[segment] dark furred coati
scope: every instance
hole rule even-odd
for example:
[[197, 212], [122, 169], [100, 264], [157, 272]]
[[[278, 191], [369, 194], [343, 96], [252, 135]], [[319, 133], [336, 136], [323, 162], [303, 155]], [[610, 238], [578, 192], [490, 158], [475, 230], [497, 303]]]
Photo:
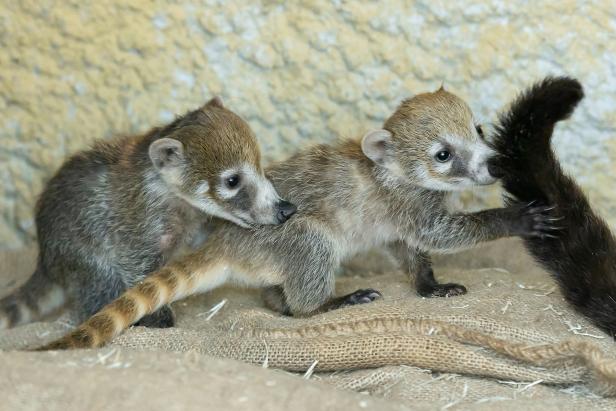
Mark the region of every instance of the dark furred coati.
[[554, 206], [554, 218], [561, 218], [556, 224], [562, 228], [544, 237], [525, 237], [524, 242], [528, 250], [558, 282], [565, 297], [575, 308], [602, 329], [614, 336], [616, 329], [616, 242], [606, 223], [593, 211], [584, 193], [574, 180], [563, 172], [550, 144], [555, 123], [568, 118], [584, 95], [582, 87], [577, 80], [565, 77], [548, 77], [528, 89], [516, 99], [508, 111], [502, 114], [497, 125], [493, 146], [499, 154], [490, 165], [491, 172], [502, 177], [504, 187], [511, 197], [507, 200], [511, 203], [527, 203], [533, 201]]

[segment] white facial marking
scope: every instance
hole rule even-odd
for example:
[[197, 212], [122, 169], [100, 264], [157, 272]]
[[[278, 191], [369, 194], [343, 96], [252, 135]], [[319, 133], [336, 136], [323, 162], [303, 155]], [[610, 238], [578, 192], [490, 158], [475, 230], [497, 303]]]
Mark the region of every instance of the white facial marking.
[[234, 175], [239, 175], [241, 179], [245, 177], [241, 174], [243, 173], [239, 173], [237, 169], [229, 169], [221, 173], [221, 179], [223, 183], [218, 186], [216, 190], [218, 196], [222, 199], [227, 200], [234, 197], [238, 193], [240, 188], [242, 184], [240, 179], [240, 184], [236, 187], [231, 188], [227, 187], [224, 183], [226, 180]]
[[471, 150], [472, 156], [468, 166], [469, 171], [478, 184], [492, 184], [496, 179], [488, 173], [488, 161], [495, 153], [486, 143], [480, 140], [471, 146]]
[[436, 156], [440, 151], [447, 150], [451, 152], [452, 156], [456, 156], [458, 151], [457, 147], [462, 143], [467, 144], [461, 137], [451, 134], [441, 135], [439, 141], [435, 141], [428, 149], [427, 154], [432, 165], [432, 169], [443, 176], [443, 179], [435, 178], [428, 170], [421, 167], [416, 171], [416, 176], [420, 182], [419, 184], [424, 187], [432, 190], [443, 191], [452, 191], [459, 190], [471, 185], [470, 180], [464, 177], [460, 178], [445, 180], [453, 165], [454, 157], [450, 160], [443, 162], [436, 161]]
[[246, 165], [242, 169], [243, 175], [246, 180], [256, 188], [256, 195], [253, 200], [252, 211], [258, 220], [260, 215], [268, 219], [273, 219], [275, 214], [273, 211], [280, 199], [280, 197], [270, 181], [251, 167]]
[[[431, 145], [428, 151], [431, 158], [434, 163], [433, 168], [438, 172], [444, 174], [448, 173], [452, 166], [452, 161], [440, 162], [436, 161], [436, 156], [439, 152], [447, 149], [442, 143], [436, 142]], [[452, 137], [448, 136], [444, 139], [447, 140], [452, 147], [453, 145], [450, 141]]]
[[[244, 165], [226, 170], [220, 175], [221, 183], [216, 186], [216, 195], [223, 200], [229, 200], [238, 194], [243, 187], [249, 187], [255, 196], [251, 200], [250, 209], [244, 210], [239, 209], [227, 210], [209, 195], [211, 187], [205, 181], [198, 185], [193, 195], [186, 195], [180, 192], [175, 194], [196, 208], [208, 214], [225, 219], [246, 228], [254, 223], [263, 224], [277, 224], [276, 214], [277, 204], [281, 199], [270, 181], [248, 164]], [[226, 179], [238, 174], [241, 182], [235, 187], [228, 187], [225, 183]]]
[[255, 173], [253, 173], [255, 184], [257, 187], [257, 195], [255, 201], [254, 208], [258, 210], [270, 208], [276, 203], [280, 200], [279, 196], [277, 192], [270, 181], [263, 176]]
[[246, 228], [250, 226], [245, 222], [225, 210], [209, 198], [210, 197], [195, 198], [178, 193], [177, 195], [184, 200], [194, 207], [202, 211], [207, 214], [227, 220], [232, 222], [240, 226]]

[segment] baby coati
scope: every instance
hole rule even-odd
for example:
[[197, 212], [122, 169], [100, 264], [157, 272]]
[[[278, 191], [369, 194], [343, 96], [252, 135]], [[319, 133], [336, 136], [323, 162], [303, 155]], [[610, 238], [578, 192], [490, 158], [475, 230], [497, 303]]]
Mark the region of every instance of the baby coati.
[[567, 301], [598, 326], [613, 336], [616, 332], [616, 241], [607, 224], [592, 210], [584, 193], [574, 180], [563, 172], [550, 144], [550, 140], [556, 123], [569, 117], [583, 96], [583, 89], [579, 82], [573, 79], [563, 77], [559, 78], [548, 78], [525, 91], [500, 118], [493, 144], [498, 153], [490, 167], [494, 173], [502, 176], [504, 187], [512, 197], [510, 204], [533, 202], [555, 205], [554, 220], [558, 219], [559, 230], [544, 238], [528, 238], [524, 240], [527, 249], [557, 281]]
[[[295, 210], [294, 206], [282, 200], [262, 170], [258, 144], [248, 125], [238, 116], [224, 107], [219, 98], [214, 98], [202, 107], [179, 118], [165, 127], [155, 128], [144, 135], [121, 138], [114, 141], [98, 142], [92, 149], [76, 154], [68, 160], [46, 186], [37, 204], [36, 223], [40, 251], [36, 270], [28, 282], [14, 294], [0, 300], [0, 328], [10, 327], [36, 319], [60, 307], [68, 299], [83, 321], [122, 293], [165, 264], [179, 248], [198, 240], [201, 226], [210, 214], [243, 226], [258, 224], [278, 224], [286, 221]], [[142, 320], [142, 324], [163, 327], [173, 325], [172, 313], [168, 305]]]
[[204, 292], [227, 282], [266, 288], [265, 297], [268, 306], [292, 315], [307, 315], [348, 305], [370, 302], [381, 295], [375, 290], [360, 290], [342, 297], [334, 297], [334, 273], [341, 262], [358, 252], [377, 246], [390, 246], [408, 274], [414, 276], [417, 290], [421, 296], [452, 296], [467, 292], [461, 284], [439, 284], [434, 277], [428, 251], [446, 252], [472, 246], [480, 242], [513, 235], [530, 236], [541, 235], [545, 220], [545, 208], [517, 205], [467, 214], [447, 212], [444, 201], [448, 191], [479, 184], [490, 184], [496, 180], [488, 173], [488, 161], [493, 153], [484, 140], [481, 128], [475, 125], [471, 111], [464, 101], [440, 88], [437, 92], [421, 94], [403, 102], [381, 129], [367, 133], [360, 142], [348, 141], [335, 145], [319, 145], [270, 168], [267, 174], [281, 194], [298, 206], [297, 214], [282, 226], [259, 226], [249, 230], [220, 220], [199, 250], [149, 276], [64, 338], [42, 349], [100, 346], [142, 317], [173, 301], [194, 293]]

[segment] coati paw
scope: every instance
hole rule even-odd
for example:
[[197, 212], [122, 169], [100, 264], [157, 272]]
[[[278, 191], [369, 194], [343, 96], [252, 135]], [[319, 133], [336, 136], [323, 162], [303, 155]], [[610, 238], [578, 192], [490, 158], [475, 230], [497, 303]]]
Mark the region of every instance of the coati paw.
[[334, 298], [322, 307], [321, 306], [321, 311], [329, 311], [338, 309], [344, 307], [356, 305], [360, 304], [364, 304], [372, 302], [382, 296], [380, 292], [373, 289], [359, 289], [352, 293], [348, 294], [344, 296]]
[[157, 311], [151, 314], [144, 317], [133, 325], [138, 326], [142, 326], [150, 328], [172, 328], [175, 324], [175, 316], [172, 310], [169, 306], [164, 306]]
[[437, 284], [421, 287], [418, 291], [419, 295], [423, 297], [429, 298], [438, 297], [452, 297], [468, 293], [466, 287], [462, 285], [454, 283], [448, 283], [446, 284]]
[[558, 226], [558, 222], [564, 217], [556, 217], [553, 213], [556, 206], [550, 206], [540, 205], [535, 202], [532, 202], [525, 205], [515, 206], [518, 215], [513, 222], [513, 234], [523, 237], [531, 237], [543, 239], [554, 238], [558, 238], [556, 234], [565, 227]]
[[373, 289], [360, 289], [356, 291], [345, 296], [341, 297], [341, 301], [340, 306], [345, 306], [361, 304], [369, 303], [383, 296], [380, 292]]

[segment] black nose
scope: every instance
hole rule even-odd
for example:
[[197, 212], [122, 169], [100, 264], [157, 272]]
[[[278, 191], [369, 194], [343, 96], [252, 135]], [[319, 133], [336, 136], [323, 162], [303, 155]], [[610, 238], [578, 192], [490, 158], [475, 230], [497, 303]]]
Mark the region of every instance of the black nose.
[[277, 220], [281, 223], [285, 222], [297, 211], [297, 207], [293, 204], [284, 200], [280, 200], [277, 205], [278, 209], [277, 216]]
[[499, 179], [504, 177], [505, 173], [500, 163], [500, 159], [497, 157], [493, 157], [488, 160], [488, 172], [492, 177], [497, 178]]

